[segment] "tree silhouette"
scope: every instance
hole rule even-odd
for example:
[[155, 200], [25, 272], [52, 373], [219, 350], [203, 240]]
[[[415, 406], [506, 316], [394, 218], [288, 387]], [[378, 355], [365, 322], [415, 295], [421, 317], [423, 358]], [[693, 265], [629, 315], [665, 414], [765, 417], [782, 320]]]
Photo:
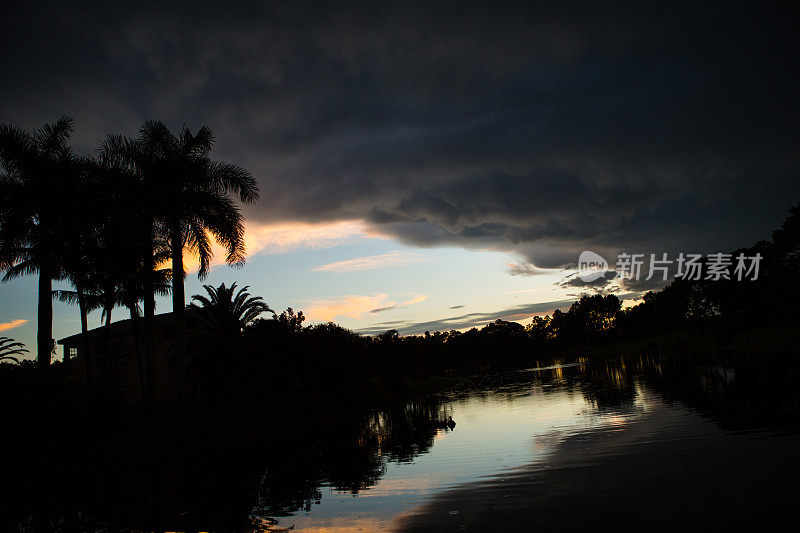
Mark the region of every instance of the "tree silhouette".
[[39, 273], [37, 332], [37, 356], [40, 369], [50, 365], [52, 341], [52, 280], [62, 278], [59, 254], [63, 244], [62, 224], [65, 209], [74, 193], [72, 186], [83, 167], [67, 145], [73, 130], [72, 118], [65, 116], [53, 124], [46, 124], [32, 133], [10, 125], [0, 125], [0, 164], [6, 173], [0, 174], [0, 270], [5, 271], [4, 282], [20, 276]]
[[259, 196], [255, 179], [241, 167], [212, 160], [209, 155], [215, 141], [210, 128], [202, 127], [194, 135], [185, 126], [177, 137], [162, 122], [150, 121], [141, 128], [139, 143], [147, 156], [148, 166], [144, 170], [162, 189], [159, 197], [167, 200], [158, 203], [156, 215], [162, 222], [170, 242], [173, 286], [172, 294], [175, 323], [175, 351], [179, 366], [179, 395], [183, 394], [183, 372], [186, 368], [186, 338], [184, 309], [185, 305], [183, 253], [185, 249], [199, 257], [198, 279], [207, 275], [212, 256], [211, 235], [227, 252], [226, 263], [239, 266], [245, 261], [244, 225], [241, 213], [232, 196], [236, 195], [239, 201], [246, 203], [255, 202]]
[[14, 339], [7, 337], [0, 337], [0, 361], [8, 360], [16, 363], [20, 363], [17, 357], [29, 352], [28, 351], [23, 343], [15, 341]]
[[[243, 383], [237, 373], [241, 370], [248, 371], [246, 359], [245, 340], [243, 333], [245, 327], [255, 322], [261, 314], [273, 312], [260, 296], [252, 296], [246, 291], [250, 288], [246, 286], [238, 290], [235, 282], [228, 288], [224, 283], [217, 287], [203, 285], [208, 296], [193, 295], [192, 302], [189, 307], [192, 313], [191, 320], [195, 356], [192, 366], [199, 378], [201, 391], [213, 387], [219, 390], [220, 385], [234, 388]], [[231, 363], [240, 368], [231, 369]], [[225, 361], [219, 356], [226, 353]]]
[[236, 291], [237, 284], [233, 283], [229, 288], [223, 283], [217, 288], [208, 285], [203, 285], [209, 296], [193, 295], [190, 307], [195, 313], [196, 317], [194, 320], [197, 327], [197, 333], [201, 338], [205, 336], [230, 338], [241, 335], [245, 327], [253, 322], [263, 313], [273, 312], [260, 296], [250, 296], [248, 285]]
[[[88, 171], [80, 174], [72, 185], [73, 191], [70, 217], [64, 217], [60, 230], [63, 236], [64, 245], [61, 251], [60, 260], [64, 276], [73, 285], [74, 291], [64, 290], [53, 291], [53, 296], [58, 301], [78, 306], [81, 326], [81, 348], [79, 352], [80, 364], [90, 388], [93, 380], [88, 338], [88, 314], [102, 305], [101, 297], [96, 280], [96, 274], [100, 249], [99, 234], [101, 219], [97, 205], [104, 205], [103, 199], [99, 197], [97, 178], [93, 161], [85, 161]], [[65, 351], [64, 360], [68, 360], [69, 354]]]
[[147, 401], [154, 401], [156, 375], [154, 326], [155, 306], [155, 296], [157, 292], [156, 265], [169, 259], [169, 248], [161, 215], [166, 209], [163, 202], [160, 171], [160, 155], [142, 140], [142, 128], [139, 138], [135, 139], [116, 134], [107, 136], [99, 150], [99, 162], [107, 173], [116, 173], [124, 185], [116, 188], [123, 196], [122, 208], [131, 213], [129, 231], [138, 238], [133, 240], [139, 247], [139, 254], [142, 261], [141, 272], [144, 324], [144, 364], [146, 371]]

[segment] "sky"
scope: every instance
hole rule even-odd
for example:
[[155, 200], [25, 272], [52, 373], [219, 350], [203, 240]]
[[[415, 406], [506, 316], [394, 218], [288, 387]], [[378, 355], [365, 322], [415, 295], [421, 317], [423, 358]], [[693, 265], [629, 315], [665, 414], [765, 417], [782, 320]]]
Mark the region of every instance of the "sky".
[[[729, 251], [767, 237], [800, 198], [797, 14], [778, 3], [732, 3], [721, 8], [679, 2], [588, 5], [569, 2], [198, 2], [186, 3], [21, 3], [5, 6], [0, 22], [0, 121], [31, 129], [67, 113], [75, 119], [74, 149], [89, 154], [108, 133], [134, 135], [146, 119], [164, 120], [171, 128], [210, 126], [217, 138], [213, 157], [244, 166], [258, 178], [262, 200], [245, 208], [249, 262], [239, 270], [218, 264], [204, 283], [246, 285], [277, 311], [290, 307], [304, 311], [311, 322], [332, 320], [368, 334], [395, 328], [404, 333], [476, 327], [498, 318], [521, 320], [567, 306], [584, 291], [615, 290], [633, 302], [646, 287], [584, 286], [567, 277], [581, 250], [592, 250], [611, 260], [622, 251], [661, 253]], [[0, 285], [0, 333], [35, 346], [36, 283], [32, 277]], [[54, 337], [60, 338], [79, 330], [78, 310], [56, 303]], [[186, 295], [201, 293], [203, 284], [190, 276]], [[157, 310], [170, 311], [169, 300], [162, 300]]]

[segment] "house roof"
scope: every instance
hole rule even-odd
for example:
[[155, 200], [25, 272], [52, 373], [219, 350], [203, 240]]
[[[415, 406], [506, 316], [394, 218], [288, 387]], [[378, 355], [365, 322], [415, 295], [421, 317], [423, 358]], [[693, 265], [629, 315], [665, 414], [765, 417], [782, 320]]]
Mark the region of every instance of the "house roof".
[[[133, 335], [133, 323], [131, 319], [125, 319], [110, 323], [108, 335], [111, 338]], [[173, 312], [154, 315], [154, 329], [162, 329], [171, 326], [173, 321]], [[98, 339], [105, 335], [105, 326], [101, 326], [96, 328], [91, 329], [87, 333], [89, 339]], [[81, 338], [81, 332], [77, 334], [63, 338], [57, 341], [60, 345], [80, 343]], [[144, 319], [140, 316], [140, 328], [144, 328]], [[189, 314], [188, 308], [186, 313]]]

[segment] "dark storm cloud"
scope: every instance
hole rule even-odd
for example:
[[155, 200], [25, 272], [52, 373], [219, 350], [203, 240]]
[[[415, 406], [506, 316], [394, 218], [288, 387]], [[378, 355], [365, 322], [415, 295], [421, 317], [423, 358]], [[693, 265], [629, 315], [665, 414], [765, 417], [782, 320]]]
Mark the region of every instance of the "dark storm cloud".
[[653, 278], [649, 280], [645, 278], [637, 279], [621, 279], [616, 283], [612, 283], [613, 279], [603, 278], [589, 282], [585, 282], [575, 277], [568, 277], [557, 285], [566, 288], [577, 288], [581, 292], [573, 293], [568, 293], [568, 295], [577, 299], [586, 294], [594, 293], [597, 294], [619, 294], [625, 290], [626, 296], [640, 295], [649, 291], [657, 291], [663, 289], [672, 278], [665, 280], [662, 278]]
[[389, 329], [395, 329], [402, 334], [420, 334], [426, 331], [444, 331], [484, 326], [498, 319], [511, 320], [520, 320], [534, 314], [549, 313], [556, 309], [569, 307], [575, 300], [564, 300], [560, 301], [544, 302], [511, 307], [503, 310], [490, 312], [479, 312], [464, 314], [427, 322], [411, 322], [396, 321], [380, 323], [357, 331], [364, 334], [373, 335], [381, 333]]
[[540, 268], [574, 262], [580, 250], [590, 249], [608, 257], [621, 250], [655, 252], [728, 250], [766, 236], [791, 204], [800, 200], [798, 161], [798, 41], [795, 14], [764, 3], [715, 9], [686, 5], [581, 6], [576, 4], [366, 3], [195, 3], [170, 7], [146, 4], [19, 6], [7, 9], [0, 31], [3, 46], [0, 121], [31, 127], [67, 111], [78, 120], [77, 145], [87, 151], [108, 131], [132, 133], [145, 118], [162, 118], [174, 126], [209, 124], [219, 137], [217, 156], [244, 164], [261, 179], [263, 201], [246, 214], [252, 221], [364, 219], [381, 232], [418, 246], [454, 245], [514, 252]]
[[567, 276], [557, 283], [562, 287], [589, 288], [600, 290], [605, 288], [617, 278], [617, 273], [614, 271], [605, 271], [604, 276], [590, 281], [585, 281], [580, 278], [577, 273], [571, 274]]

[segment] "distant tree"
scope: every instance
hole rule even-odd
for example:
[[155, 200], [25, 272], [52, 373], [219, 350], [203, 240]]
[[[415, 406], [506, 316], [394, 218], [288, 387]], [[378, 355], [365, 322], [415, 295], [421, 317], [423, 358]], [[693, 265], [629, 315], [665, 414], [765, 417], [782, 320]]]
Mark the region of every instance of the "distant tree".
[[568, 313], [587, 333], [594, 333], [609, 330], [613, 326], [614, 320], [621, 307], [621, 302], [618, 297], [612, 294], [606, 295], [597, 294], [590, 296], [586, 295], [572, 305]]
[[783, 222], [780, 228], [774, 231], [772, 237], [772, 242], [775, 248], [774, 252], [778, 256], [781, 263], [789, 269], [793, 271], [795, 275], [800, 274], [800, 204], [790, 208], [790, 215]]
[[305, 320], [305, 317], [302, 311], [295, 313], [293, 309], [289, 307], [279, 315], [273, 313], [273, 319], [279, 323], [283, 329], [290, 333], [299, 333], [302, 329], [302, 324]]
[[528, 334], [543, 335], [545, 339], [552, 339], [557, 345], [577, 345], [597, 341], [610, 334], [621, 307], [621, 301], [614, 295], [585, 295], [578, 301], [573, 303], [569, 310], [565, 313], [557, 309], [549, 319], [541, 319], [532, 323]]
[[399, 332], [395, 329], [391, 329], [378, 335], [378, 340], [382, 343], [395, 343], [399, 341], [400, 337]]
[[523, 335], [526, 328], [519, 323], [511, 321], [505, 321], [501, 319], [498, 319], [494, 322], [489, 324], [482, 329], [482, 333], [491, 335], [504, 336], [514, 336]]
[[561, 309], [555, 309], [547, 324], [546, 328], [547, 338], [559, 341], [563, 340], [562, 332], [567, 328], [567, 315]]
[[550, 323], [550, 316], [534, 316], [531, 321], [531, 323], [527, 325], [525, 329], [532, 342], [538, 347], [542, 347], [548, 339], [548, 330]]

